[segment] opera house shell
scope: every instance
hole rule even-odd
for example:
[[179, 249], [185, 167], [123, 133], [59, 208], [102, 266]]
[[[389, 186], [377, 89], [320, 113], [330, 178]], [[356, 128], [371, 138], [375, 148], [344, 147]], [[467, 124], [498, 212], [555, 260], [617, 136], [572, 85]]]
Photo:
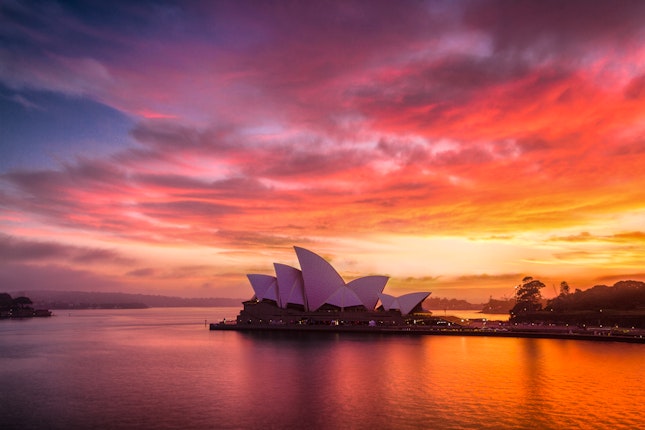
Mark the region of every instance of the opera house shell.
[[252, 299], [244, 303], [244, 308], [238, 317], [238, 324], [287, 324], [291, 323], [324, 324], [354, 323], [359, 324], [399, 324], [413, 315], [420, 316], [423, 312], [421, 304], [431, 293], [419, 292], [396, 297], [382, 292], [389, 278], [385, 276], [366, 276], [346, 282], [332, 266], [325, 259], [313, 252], [300, 247], [294, 247], [301, 269], [274, 262], [275, 275], [257, 274], [247, 275], [255, 294]]

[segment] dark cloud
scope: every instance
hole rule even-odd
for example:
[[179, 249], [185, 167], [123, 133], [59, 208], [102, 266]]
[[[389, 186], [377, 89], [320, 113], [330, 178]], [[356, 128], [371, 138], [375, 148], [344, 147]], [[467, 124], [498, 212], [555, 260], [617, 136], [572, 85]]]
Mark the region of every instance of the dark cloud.
[[266, 152], [266, 157], [255, 157], [254, 161], [259, 164], [252, 166], [248, 165], [248, 173], [256, 172], [261, 176], [272, 178], [310, 178], [315, 177], [322, 179], [338, 173], [361, 167], [370, 161], [365, 155], [356, 150], [338, 148], [326, 151], [320, 149], [323, 145], [301, 145], [285, 146]]
[[[182, 156], [197, 156], [212, 160], [213, 164], [222, 163], [231, 170], [228, 178], [208, 184], [176, 175], [143, 175], [139, 177], [145, 182], [155, 182], [161, 185], [188, 187], [200, 189], [222, 190], [231, 187], [243, 187], [245, 191], [256, 197], [255, 192], [270, 191], [257, 180], [261, 178], [297, 180], [308, 181], [312, 176], [321, 179], [341, 173], [359, 169], [373, 160], [370, 154], [358, 149], [338, 147], [337, 143], [315, 137], [307, 136], [285, 140], [278, 137], [262, 144], [243, 134], [242, 130], [228, 130], [224, 132], [209, 130], [201, 131], [193, 127], [187, 127], [177, 123], [172, 124], [166, 122], [158, 124], [150, 123], [140, 125], [133, 133], [138, 141], [153, 148], [151, 159], [166, 159], [178, 166], [182, 164]], [[118, 156], [122, 160], [128, 160], [127, 152]], [[175, 155], [162, 155], [171, 152]]]
[[549, 240], [554, 241], [577, 242], [584, 242], [598, 240], [598, 237], [590, 234], [589, 232], [582, 232], [576, 235], [572, 235], [561, 237], [553, 237]]
[[0, 259], [4, 261], [36, 261], [54, 258], [68, 258], [72, 252], [73, 248], [50, 242], [37, 242], [24, 240], [5, 235], [0, 235]]
[[108, 161], [98, 160], [79, 159], [74, 163], [65, 163], [60, 170], [42, 170], [30, 171], [26, 170], [16, 171], [2, 175], [0, 179], [4, 179], [20, 191], [27, 201], [35, 206], [48, 207], [73, 206], [82, 202], [77, 202], [78, 192], [89, 191], [97, 194], [103, 192], [107, 193], [112, 192], [125, 193], [128, 188], [128, 179], [124, 171]]
[[168, 220], [176, 219], [181, 224], [182, 220], [188, 221], [195, 218], [201, 218], [216, 217], [223, 214], [236, 214], [241, 210], [230, 204], [222, 204], [193, 200], [170, 200], [163, 202], [144, 202], [137, 205], [139, 209], [142, 213], [155, 219]]
[[230, 128], [210, 128], [202, 130], [173, 121], [149, 121], [139, 123], [132, 129], [131, 134], [139, 142], [145, 145], [152, 145], [157, 150], [179, 150], [183, 152], [206, 153], [213, 156], [235, 150], [238, 144], [235, 140], [234, 130]]
[[[498, 56], [483, 56], [473, 53], [469, 55], [464, 54], [443, 56], [439, 58], [428, 58], [406, 65], [394, 80], [386, 76], [383, 80], [358, 90], [357, 94], [376, 96], [375, 103], [396, 102], [397, 105], [412, 108], [436, 105], [459, 106], [480, 95], [481, 91], [521, 79], [533, 71], [522, 58]], [[441, 109], [435, 109], [431, 112], [435, 114]]]
[[[131, 174], [105, 161], [85, 160], [81, 159], [74, 164], [64, 165], [60, 170], [34, 171], [19, 171], [6, 174], [1, 178], [16, 191], [3, 193], [2, 201], [6, 208], [29, 212], [56, 224], [78, 228], [108, 230], [127, 236], [157, 228], [154, 221], [183, 224], [198, 229], [215, 221], [219, 216], [243, 213], [248, 202], [260, 198], [271, 200], [268, 196], [271, 190], [255, 179], [243, 177], [231, 177], [209, 182], [178, 174]], [[141, 189], [159, 196], [149, 200], [141, 195]], [[136, 215], [123, 217], [124, 212], [145, 215], [147, 220]]]
[[256, 31], [249, 34], [256, 37], [256, 56], [252, 56], [249, 65], [255, 70], [263, 70], [255, 61], [269, 67], [268, 72], [258, 74], [263, 78], [272, 77], [279, 80], [265, 83], [284, 91], [285, 86], [306, 85], [311, 82], [324, 81], [339, 75], [373, 55], [401, 48], [402, 44], [428, 36], [445, 28], [445, 20], [433, 13], [432, 7], [420, 2], [409, 1], [399, 4], [386, 1], [372, 1], [367, 8], [363, 2], [345, 1], [319, 3], [303, 2], [272, 4], [258, 2], [243, 7], [244, 11], [237, 10], [232, 13], [244, 23], [254, 22]]
[[620, 241], [632, 242], [637, 241], [635, 242], [645, 241], [645, 232], [639, 231], [633, 231], [631, 232], [621, 233], [612, 235], [613, 238]]
[[[588, 96], [588, 85], [578, 76], [577, 71], [555, 65], [549, 66], [530, 67], [523, 59], [517, 59], [517, 64], [495, 67], [500, 58], [491, 55], [486, 61], [486, 68], [478, 67], [480, 60], [476, 58], [470, 61], [461, 60], [458, 67], [461, 73], [453, 73], [443, 65], [423, 64], [408, 67], [404, 73], [396, 73], [395, 78], [375, 76], [370, 82], [354, 89], [350, 95], [356, 108], [369, 117], [377, 120], [374, 127], [383, 131], [396, 130], [400, 133], [411, 130], [430, 139], [449, 138], [476, 143], [482, 140], [505, 138], [521, 138], [528, 132], [514, 122], [530, 122], [541, 116], [548, 107], [571, 104]], [[461, 81], [466, 78], [459, 76], [482, 76], [463, 86]], [[561, 95], [559, 99], [553, 100], [553, 93]], [[505, 130], [504, 123], [510, 124]]]
[[638, 0], [598, 1], [576, 0], [562, 2], [557, 0], [534, 1], [528, 0], [499, 0], [497, 1], [471, 2], [465, 10], [465, 24], [491, 35], [496, 50], [530, 53], [542, 59], [561, 53], [583, 55], [589, 53], [594, 49], [609, 47], [613, 49], [632, 46], [642, 40], [643, 33], [642, 18], [645, 14], [645, 4]]
[[438, 165], [450, 166], [461, 165], [475, 165], [487, 163], [493, 160], [493, 155], [483, 147], [469, 147], [468, 148], [457, 150], [450, 150], [437, 154], [435, 163]]
[[597, 253], [590, 252], [586, 251], [570, 251], [568, 252], [562, 252], [554, 253], [553, 255], [556, 259], [565, 260], [593, 259], [597, 256]]
[[637, 157], [645, 153], [645, 140], [640, 136], [633, 140], [626, 140], [615, 146], [617, 147], [611, 149], [610, 155], [615, 156], [635, 156]]
[[486, 282], [499, 282], [497, 281], [506, 282], [517, 282], [522, 279], [526, 275], [517, 273], [507, 273], [505, 274], [481, 274], [463, 275], [458, 277], [457, 280], [461, 282], [471, 282], [475, 283], [483, 281]]
[[624, 91], [625, 97], [630, 100], [637, 100], [645, 98], [645, 74], [641, 74], [630, 81], [626, 87]]
[[421, 277], [409, 277], [397, 279], [394, 281], [398, 283], [427, 284], [433, 284], [439, 281], [443, 277], [439, 276], [423, 276]]
[[553, 149], [554, 144], [556, 143], [548, 141], [542, 137], [538, 136], [531, 136], [523, 138], [517, 140], [517, 146], [525, 153], [536, 151], [547, 151]]
[[48, 261], [87, 263], [103, 263], [130, 264], [132, 260], [124, 257], [119, 253], [110, 249], [89, 248], [66, 245], [50, 241], [46, 242], [35, 241], [24, 239], [2, 234], [0, 234], [0, 260], [6, 262], [10, 261], [15, 262], [33, 262], [38, 263]]
[[211, 276], [213, 272], [213, 268], [209, 266], [199, 265], [192, 265], [190, 266], [169, 267], [161, 268], [155, 268], [149, 267], [137, 269], [125, 273], [125, 276], [136, 278], [153, 278], [157, 280], [162, 280], [166, 281], [171, 280], [190, 280], [198, 277]]
[[155, 269], [151, 268], [140, 268], [142, 269], [138, 269], [130, 271], [125, 274], [126, 276], [137, 277], [151, 277], [155, 276], [157, 272]]
[[127, 290], [121, 283], [113, 279], [89, 271], [54, 265], [21, 264], [17, 263], [0, 264], [0, 284], [6, 291], [17, 290], [57, 290], [112, 291]]
[[129, 258], [124, 258], [116, 251], [104, 249], [86, 249], [82, 248], [73, 253], [73, 261], [80, 263], [87, 263], [112, 262], [120, 264], [130, 264], [134, 261]]
[[432, 145], [409, 142], [402, 140], [394, 140], [381, 138], [378, 142], [376, 148], [379, 151], [388, 159], [398, 161], [406, 165], [413, 164], [423, 164], [429, 161], [432, 156]]
[[593, 241], [598, 242], [598, 241], [607, 242], [619, 242], [630, 243], [645, 242], [645, 232], [637, 231], [630, 232], [626, 232], [609, 235], [597, 235], [586, 232], [582, 232], [576, 235], [564, 236], [556, 236], [549, 239], [550, 241], [567, 242], [589, 242]]
[[171, 196], [178, 198], [211, 199], [221, 199], [242, 200], [262, 198], [266, 198], [267, 194], [272, 192], [271, 188], [264, 185], [258, 180], [252, 177], [236, 176], [214, 181], [210, 181], [200, 180], [187, 176], [175, 174], [144, 174], [142, 175], [133, 175], [132, 179], [138, 186], [142, 186], [148, 189], [155, 189], [166, 193]]
[[248, 198], [252, 199], [261, 198], [267, 198], [268, 194], [272, 192], [271, 188], [262, 184], [257, 178], [252, 177], [250, 175], [246, 177], [242, 176], [229, 177], [221, 180], [215, 181], [210, 184], [209, 190], [214, 190], [219, 195], [244, 199]]
[[175, 195], [191, 191], [197, 193], [206, 191], [210, 189], [209, 183], [188, 176], [177, 174], [161, 173], [149, 174], [137, 174], [133, 175], [133, 180], [138, 184], [147, 188], [166, 190], [171, 194]]
[[[267, 232], [259, 232], [244, 230], [221, 229], [214, 236], [221, 242], [237, 247], [250, 249], [255, 248], [273, 248], [284, 249], [291, 248], [296, 243], [301, 244], [307, 242], [301, 237], [296, 237], [288, 235], [281, 235], [271, 234]], [[276, 230], [282, 230], [277, 225]]]
[[16, 171], [0, 176], [8, 186], [3, 202], [7, 208], [30, 213], [59, 225], [93, 229], [107, 228], [119, 230], [129, 227], [130, 223], [122, 217], [115, 217], [114, 213], [123, 211], [118, 205], [132, 192], [131, 186], [125, 174], [119, 169], [105, 162], [98, 162], [79, 160], [76, 164], [64, 165], [60, 170]]

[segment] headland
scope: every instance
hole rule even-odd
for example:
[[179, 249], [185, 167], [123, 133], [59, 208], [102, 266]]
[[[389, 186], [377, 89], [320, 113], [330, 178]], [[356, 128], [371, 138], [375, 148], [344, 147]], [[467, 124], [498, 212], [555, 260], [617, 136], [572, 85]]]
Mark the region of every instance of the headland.
[[[512, 321], [490, 321], [486, 319], [467, 320], [446, 316], [438, 317], [425, 310], [422, 305], [431, 292], [415, 292], [397, 296], [382, 292], [388, 280], [386, 276], [366, 276], [346, 282], [326, 260], [311, 251], [298, 247], [294, 247], [301, 269], [274, 262], [275, 275], [257, 274], [247, 275], [255, 294], [250, 300], [243, 302], [243, 307], [235, 321], [223, 321], [209, 325], [211, 330], [298, 332], [367, 333], [418, 335], [521, 337], [534, 338], [548, 338], [645, 343], [645, 330], [640, 323], [632, 325], [628, 328], [620, 328], [616, 325], [605, 325], [594, 317], [590, 321], [598, 321], [598, 326], [588, 323], [543, 321], [538, 323], [521, 319], [511, 311]], [[523, 289], [542, 285], [539, 281], [526, 277]], [[561, 317], [563, 313], [553, 313], [552, 308], [548, 318]], [[513, 309], [525, 308], [524, 302], [518, 302]], [[528, 316], [536, 307], [518, 316]]]

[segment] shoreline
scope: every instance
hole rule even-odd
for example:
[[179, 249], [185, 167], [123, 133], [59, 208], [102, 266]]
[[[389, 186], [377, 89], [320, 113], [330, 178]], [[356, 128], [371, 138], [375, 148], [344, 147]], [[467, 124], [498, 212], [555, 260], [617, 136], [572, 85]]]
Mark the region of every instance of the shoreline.
[[260, 325], [256, 324], [242, 325], [235, 323], [225, 323], [221, 322], [209, 324], [209, 331], [271, 332], [293, 333], [300, 332], [329, 333], [363, 333], [401, 335], [419, 335], [489, 337], [534, 338], [580, 340], [645, 344], [645, 334], [642, 330], [629, 334], [618, 334], [613, 330], [594, 330], [590, 329], [585, 332], [574, 331], [561, 327], [552, 330], [544, 329], [519, 329], [509, 328], [499, 329], [493, 328], [489, 329], [467, 328], [445, 329], [435, 329], [415, 326], [389, 327], [349, 326], [339, 325], [335, 326], [323, 325]]

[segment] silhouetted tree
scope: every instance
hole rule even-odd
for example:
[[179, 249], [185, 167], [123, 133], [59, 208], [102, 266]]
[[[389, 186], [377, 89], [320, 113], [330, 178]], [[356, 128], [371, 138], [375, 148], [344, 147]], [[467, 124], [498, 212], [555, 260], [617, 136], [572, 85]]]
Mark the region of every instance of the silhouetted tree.
[[570, 292], [570, 288], [567, 282], [566, 281], [562, 281], [560, 284], [560, 295], [568, 295]]
[[541, 302], [542, 298], [540, 290], [546, 286], [540, 281], [528, 276], [522, 280], [522, 284], [517, 286], [515, 293], [516, 305], [510, 310], [511, 315], [518, 315], [538, 311], [542, 309], [542, 305]]
[[12, 307], [13, 303], [13, 300], [10, 294], [6, 293], [0, 293], [0, 310], [8, 310]]
[[597, 285], [587, 290], [583, 291], [576, 289], [574, 294], [563, 294], [550, 300], [547, 305], [547, 310], [552, 310], [556, 312], [565, 311], [594, 311], [598, 312], [600, 309], [627, 310], [637, 309], [640, 307], [645, 307], [645, 282], [637, 281], [619, 281], [612, 287], [604, 285]]
[[29, 298], [24, 296], [21, 296], [14, 299], [13, 300], [13, 304], [14, 308], [19, 309], [21, 309], [30, 308], [33, 303]]

